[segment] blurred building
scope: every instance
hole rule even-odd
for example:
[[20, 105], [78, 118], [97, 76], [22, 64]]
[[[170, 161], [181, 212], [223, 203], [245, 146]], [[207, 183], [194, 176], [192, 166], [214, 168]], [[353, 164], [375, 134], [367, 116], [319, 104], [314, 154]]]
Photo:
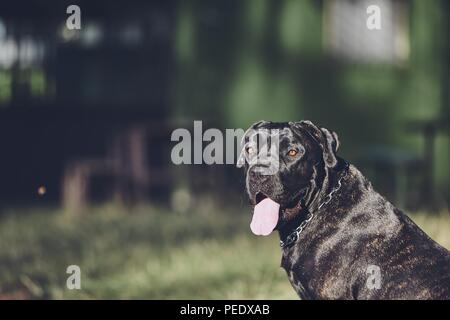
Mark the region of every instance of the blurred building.
[[[62, 201], [71, 207], [91, 201], [101, 201], [116, 198], [126, 201], [146, 200], [150, 195], [161, 196], [165, 189], [158, 184], [158, 193], [151, 192], [153, 171], [156, 177], [164, 160], [163, 144], [167, 142], [164, 136], [151, 134], [158, 128], [165, 133], [168, 114], [168, 91], [171, 74], [174, 3], [141, 1], [131, 5], [124, 1], [104, 3], [78, 0], [77, 4], [81, 9], [82, 29], [70, 30], [66, 28], [67, 8], [71, 1], [18, 1], [0, 4], [0, 144], [1, 148], [0, 185], [0, 197], [3, 204], [14, 203], [20, 204]], [[40, 186], [46, 186], [46, 195], [36, 193]]]

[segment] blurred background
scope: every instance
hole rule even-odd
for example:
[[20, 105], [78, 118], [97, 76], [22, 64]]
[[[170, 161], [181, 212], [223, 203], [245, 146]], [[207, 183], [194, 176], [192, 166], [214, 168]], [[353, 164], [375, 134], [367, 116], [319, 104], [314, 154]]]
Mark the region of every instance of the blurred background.
[[[173, 165], [170, 158], [172, 130], [182, 127], [192, 131], [194, 120], [203, 120], [203, 128], [246, 128], [256, 120], [289, 121], [307, 119], [337, 132], [341, 141], [340, 155], [358, 166], [381, 193], [405, 211], [438, 242], [450, 248], [450, 217], [448, 210], [450, 198], [450, 3], [445, 0], [356, 0], [86, 1], [17, 0], [0, 2], [0, 299], [58, 298], [221, 298], [272, 299], [296, 297], [279, 265], [280, 257], [276, 235], [258, 240], [249, 233], [250, 209], [245, 198], [243, 173], [232, 165]], [[73, 263], [82, 269], [82, 290], [68, 290], [66, 268]], [[66, 8], [73, 3], [81, 8], [81, 30], [68, 30]], [[381, 30], [367, 30], [367, 6], [375, 4], [381, 8]]]

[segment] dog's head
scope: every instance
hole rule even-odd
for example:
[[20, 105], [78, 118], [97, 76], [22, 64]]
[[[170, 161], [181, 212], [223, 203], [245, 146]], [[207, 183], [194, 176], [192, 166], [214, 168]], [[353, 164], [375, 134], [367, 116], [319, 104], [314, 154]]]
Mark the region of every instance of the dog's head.
[[270, 234], [280, 222], [291, 220], [301, 212], [302, 208], [309, 205], [309, 202], [317, 190], [327, 171], [335, 167], [338, 163], [336, 152], [339, 146], [339, 142], [337, 134], [324, 128], [318, 127], [309, 121], [278, 123], [261, 121], [252, 125], [247, 131], [243, 138], [243, 146], [241, 154], [238, 160], [238, 167], [245, 167], [247, 192], [251, 203], [254, 207], [254, 213], [251, 225], [251, 229], [255, 234], [266, 235]]

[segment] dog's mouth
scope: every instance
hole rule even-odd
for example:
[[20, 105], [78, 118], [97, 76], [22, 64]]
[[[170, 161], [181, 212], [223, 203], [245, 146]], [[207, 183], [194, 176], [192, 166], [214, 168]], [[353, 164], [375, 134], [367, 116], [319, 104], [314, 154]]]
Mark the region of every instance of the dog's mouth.
[[285, 206], [281, 209], [283, 215], [286, 220], [290, 220], [300, 213], [300, 212], [304, 207], [304, 198], [307, 193], [308, 188], [304, 188], [299, 191], [299, 192], [294, 198], [293, 196], [293, 200], [289, 202], [289, 204]]
[[254, 234], [267, 236], [275, 229], [278, 223], [280, 216], [283, 215], [285, 219], [289, 220], [298, 214], [303, 209], [303, 198], [306, 193], [306, 189], [302, 189], [295, 198], [286, 205], [281, 205], [267, 196], [262, 192], [257, 192], [251, 201], [254, 207], [252, 220], [250, 226], [251, 229]]
[[254, 198], [253, 202], [254, 206], [261, 202], [263, 200], [269, 197], [265, 195], [265, 194], [261, 192], [257, 192]]

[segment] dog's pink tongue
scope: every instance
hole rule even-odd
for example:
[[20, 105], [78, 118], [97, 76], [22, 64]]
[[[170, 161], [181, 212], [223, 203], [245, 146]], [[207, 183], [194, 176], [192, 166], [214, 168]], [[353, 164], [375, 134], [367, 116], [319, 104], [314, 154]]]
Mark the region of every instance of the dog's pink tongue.
[[250, 227], [252, 231], [255, 235], [262, 235], [267, 236], [273, 231], [277, 224], [278, 220], [279, 213], [279, 209], [280, 205], [267, 197], [255, 206], [253, 215]]

